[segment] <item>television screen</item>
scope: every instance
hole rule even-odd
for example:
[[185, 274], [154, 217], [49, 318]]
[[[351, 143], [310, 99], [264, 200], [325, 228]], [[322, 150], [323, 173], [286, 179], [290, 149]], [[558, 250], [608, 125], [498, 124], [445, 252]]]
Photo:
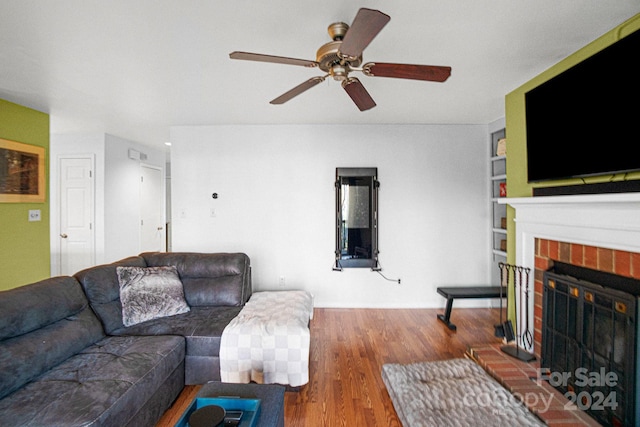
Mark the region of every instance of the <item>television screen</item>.
[[640, 29], [625, 37], [535, 88], [525, 94], [528, 182], [535, 182], [566, 178], [613, 174], [640, 170], [640, 74], [640, 68], [636, 65], [640, 52]]

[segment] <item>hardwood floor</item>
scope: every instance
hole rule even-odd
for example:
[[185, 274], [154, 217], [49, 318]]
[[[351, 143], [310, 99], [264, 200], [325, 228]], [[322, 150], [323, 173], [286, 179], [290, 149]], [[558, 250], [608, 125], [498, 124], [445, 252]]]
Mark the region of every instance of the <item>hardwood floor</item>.
[[[451, 320], [459, 327], [456, 332], [451, 331], [435, 317], [444, 310], [426, 309], [346, 309], [316, 308], [311, 324], [310, 381], [298, 391], [285, 393], [285, 427], [342, 426], [390, 427], [401, 426], [381, 377], [382, 365], [386, 363], [409, 363], [463, 357], [468, 346], [500, 342], [494, 335], [493, 325], [499, 322], [499, 310], [486, 308], [474, 309], [454, 309]], [[164, 415], [156, 427], [172, 427], [199, 389], [199, 386], [187, 386], [172, 407]]]

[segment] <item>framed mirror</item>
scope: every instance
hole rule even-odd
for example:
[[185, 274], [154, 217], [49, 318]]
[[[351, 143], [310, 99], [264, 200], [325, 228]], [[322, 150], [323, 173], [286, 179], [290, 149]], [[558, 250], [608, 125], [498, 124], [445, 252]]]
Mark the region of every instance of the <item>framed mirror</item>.
[[378, 193], [377, 168], [336, 168], [336, 180], [335, 184], [336, 198], [336, 242], [334, 270], [341, 270], [345, 268], [378, 268]]

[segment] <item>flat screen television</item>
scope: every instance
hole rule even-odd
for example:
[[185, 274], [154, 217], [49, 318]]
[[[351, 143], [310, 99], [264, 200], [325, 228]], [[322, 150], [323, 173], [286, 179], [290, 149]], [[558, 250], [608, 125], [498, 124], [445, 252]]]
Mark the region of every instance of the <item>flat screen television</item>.
[[640, 31], [639, 29], [540, 85], [525, 94], [526, 137], [528, 182], [537, 182], [567, 178], [615, 174], [640, 170], [640, 71], [637, 62], [640, 57]]

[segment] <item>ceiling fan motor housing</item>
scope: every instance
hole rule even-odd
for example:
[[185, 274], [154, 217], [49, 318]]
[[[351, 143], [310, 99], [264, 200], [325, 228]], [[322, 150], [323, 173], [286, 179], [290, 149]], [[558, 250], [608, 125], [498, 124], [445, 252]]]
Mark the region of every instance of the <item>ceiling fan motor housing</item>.
[[320, 69], [325, 72], [330, 74], [335, 80], [342, 81], [347, 79], [352, 67], [359, 67], [362, 63], [362, 56], [352, 60], [347, 60], [340, 55], [340, 48], [343, 39], [349, 28], [348, 24], [341, 22], [331, 24], [328, 28], [328, 32], [333, 41], [325, 44], [318, 49], [316, 56], [316, 61]]

